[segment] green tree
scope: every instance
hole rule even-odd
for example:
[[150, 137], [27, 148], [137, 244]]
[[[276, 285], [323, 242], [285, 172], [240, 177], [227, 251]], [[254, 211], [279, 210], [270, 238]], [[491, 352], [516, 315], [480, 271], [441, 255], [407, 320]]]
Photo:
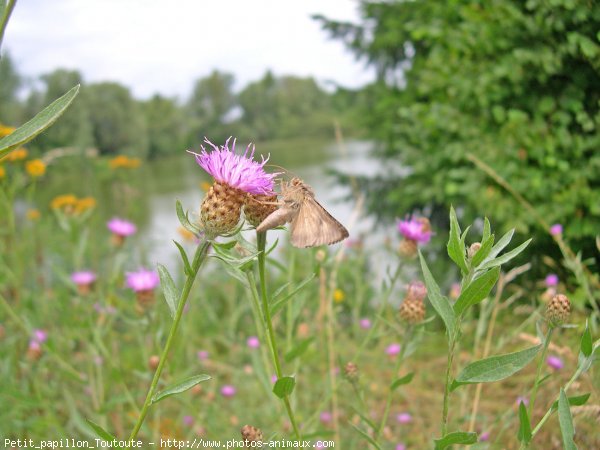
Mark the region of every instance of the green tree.
[[[336, 22], [316, 17], [333, 36], [340, 39], [361, 58], [377, 69], [378, 81], [365, 91], [371, 99], [366, 121], [380, 145], [375, 154], [385, 161], [386, 173], [361, 180], [369, 195], [371, 211], [381, 216], [401, 216], [414, 209], [429, 207], [447, 209], [452, 202], [464, 206], [465, 221], [484, 214], [503, 224], [519, 224], [521, 231], [530, 233], [540, 229], [535, 217], [520, 205], [467, 158], [470, 153], [490, 165], [535, 207], [539, 216], [549, 223], [560, 222], [565, 226], [566, 237], [586, 254], [593, 250], [593, 237], [600, 228], [600, 88], [600, 3], [583, 0], [501, 0], [480, 2], [432, 2], [426, 1], [362, 2], [362, 24]], [[538, 233], [532, 252], [549, 249], [549, 239], [545, 233]]]
[[109, 82], [88, 85], [85, 91], [89, 109], [89, 113], [95, 145], [101, 153], [106, 154], [128, 153], [143, 157], [148, 153], [148, 141], [146, 123], [140, 105], [132, 98], [129, 89], [117, 83]]
[[222, 142], [231, 134], [226, 128], [227, 117], [236, 104], [236, 98], [233, 92], [234, 76], [228, 73], [223, 73], [215, 70], [208, 76], [197, 80], [190, 99], [187, 104], [187, 108], [191, 131], [191, 144], [196, 145], [203, 140], [205, 136], [209, 137], [215, 142]]
[[18, 100], [17, 93], [22, 84], [22, 80], [9, 53], [5, 52], [0, 56], [0, 123], [7, 125], [14, 125], [20, 121], [20, 112], [21, 108]]
[[[64, 147], [76, 147], [87, 148], [93, 144], [92, 133], [85, 93], [70, 107], [56, 124], [35, 139], [32, 146], [44, 151]], [[58, 69], [48, 74], [44, 75], [40, 78], [45, 85], [45, 91], [41, 94], [31, 93], [28, 109], [38, 110], [44, 105], [61, 96], [75, 85], [84, 83], [80, 72], [62, 69]], [[81, 90], [85, 91], [85, 87]]]
[[185, 116], [183, 111], [174, 99], [166, 98], [159, 95], [155, 95], [149, 100], [142, 103], [142, 108], [147, 126], [148, 136], [148, 157], [153, 158], [181, 152], [185, 147], [185, 139], [186, 127]]

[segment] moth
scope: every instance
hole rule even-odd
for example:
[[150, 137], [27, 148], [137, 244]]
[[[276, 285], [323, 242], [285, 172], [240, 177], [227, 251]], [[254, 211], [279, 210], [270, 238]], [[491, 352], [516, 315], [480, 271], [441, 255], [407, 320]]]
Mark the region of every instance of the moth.
[[302, 248], [334, 244], [350, 236], [347, 229], [340, 223], [319, 204], [311, 187], [298, 178], [294, 178], [288, 183], [282, 180], [281, 187], [282, 200], [278, 209], [265, 218], [256, 229], [260, 233], [290, 222], [291, 244], [298, 248]]

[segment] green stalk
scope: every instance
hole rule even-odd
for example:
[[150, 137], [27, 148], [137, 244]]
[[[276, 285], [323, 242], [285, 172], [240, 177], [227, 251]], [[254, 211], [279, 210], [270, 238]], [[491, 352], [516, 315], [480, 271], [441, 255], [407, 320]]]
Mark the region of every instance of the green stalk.
[[545, 337], [543, 350], [538, 364], [536, 375], [533, 388], [531, 393], [528, 413], [531, 421], [535, 401], [537, 393], [540, 383], [540, 377], [543, 366], [548, 348], [554, 328], [555, 327], [550, 326], [548, 331]]
[[456, 338], [451, 336], [449, 344], [449, 351], [448, 355], [446, 372], [444, 393], [443, 406], [442, 418], [441, 427], [441, 436], [445, 436], [447, 434], [448, 414], [449, 406], [450, 384], [451, 373], [456, 345]]
[[158, 366], [156, 370], [138, 419], [129, 437], [130, 440], [135, 439], [143, 423], [152, 402], [152, 398], [156, 390], [163, 369], [165, 364], [182, 316], [190, 292], [200, 267], [205, 260], [211, 243], [206, 239], [197, 248], [191, 267], [191, 274], [187, 275], [186, 280], [179, 299], [175, 316], [170, 329], [168, 337], [162, 352]]
[[[265, 253], [266, 243], [266, 232], [257, 232], [258, 265], [259, 271], [259, 279], [261, 294], [263, 313], [269, 339], [269, 343], [274, 365], [275, 365], [276, 375], [279, 380], [282, 376], [282, 370], [277, 348], [277, 344], [271, 316], [270, 307], [266, 291], [266, 284], [265, 267], [266, 257]], [[297, 441], [301, 441], [301, 437], [293, 411], [291, 407], [289, 396], [286, 395], [283, 399], [287, 413], [295, 433]]]
[[[402, 342], [401, 350], [395, 365], [393, 374], [394, 378], [398, 373], [405, 356], [406, 350], [412, 338], [413, 332], [413, 327], [409, 326], [406, 333], [406, 336], [403, 343]], [[382, 432], [384, 428], [388, 418], [393, 396], [393, 392], [390, 388], [390, 392], [388, 394], [383, 416], [379, 427], [375, 436], [375, 441], [378, 442]]]

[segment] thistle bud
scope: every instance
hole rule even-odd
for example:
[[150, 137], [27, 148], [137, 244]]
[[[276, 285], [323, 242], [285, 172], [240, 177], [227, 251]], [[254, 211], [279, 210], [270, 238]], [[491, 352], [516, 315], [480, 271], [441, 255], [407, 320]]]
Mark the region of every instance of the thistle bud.
[[235, 228], [239, 221], [242, 206], [244, 202], [245, 192], [220, 182], [215, 182], [208, 191], [201, 205], [201, 222], [207, 235], [215, 237], [230, 232]]
[[359, 371], [358, 367], [355, 363], [351, 362], [349, 362], [345, 365], [344, 370], [345, 377], [349, 380], [349, 381], [354, 382], [359, 379]]
[[425, 307], [423, 299], [410, 296], [406, 297], [400, 306], [399, 313], [401, 320], [407, 323], [412, 325], [420, 323], [424, 320], [425, 314]]
[[478, 252], [481, 247], [481, 243], [477, 242], [476, 242], [472, 244], [471, 245], [467, 251], [467, 255], [469, 259], [472, 259], [477, 252]]
[[253, 426], [249, 425], [244, 425], [241, 430], [241, 435], [243, 440], [246, 447], [254, 447], [249, 443], [254, 442], [259, 442], [263, 440], [263, 435], [261, 430]]
[[156, 370], [160, 362], [160, 359], [158, 355], [151, 355], [148, 361], [148, 366], [150, 370]]
[[246, 219], [252, 226], [256, 227], [273, 212], [277, 209], [277, 195], [271, 195], [247, 194], [244, 205], [244, 214]]
[[551, 327], [561, 326], [569, 317], [571, 308], [570, 301], [566, 295], [560, 294], [556, 294], [548, 304], [546, 311], [546, 317]]

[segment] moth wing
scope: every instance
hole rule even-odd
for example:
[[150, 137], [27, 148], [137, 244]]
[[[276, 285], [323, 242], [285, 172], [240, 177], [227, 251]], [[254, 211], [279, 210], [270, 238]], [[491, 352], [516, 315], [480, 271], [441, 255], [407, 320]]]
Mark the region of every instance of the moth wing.
[[307, 195], [302, 203], [296, 216], [292, 221], [290, 226], [291, 240], [292, 245], [299, 248], [302, 248], [334, 244], [350, 236], [347, 229], [330, 214], [311, 196]]
[[296, 211], [290, 208], [284, 208], [279, 208], [267, 216], [255, 229], [259, 232], [263, 232], [276, 227], [284, 224], [288, 222], [292, 221], [294, 215]]

